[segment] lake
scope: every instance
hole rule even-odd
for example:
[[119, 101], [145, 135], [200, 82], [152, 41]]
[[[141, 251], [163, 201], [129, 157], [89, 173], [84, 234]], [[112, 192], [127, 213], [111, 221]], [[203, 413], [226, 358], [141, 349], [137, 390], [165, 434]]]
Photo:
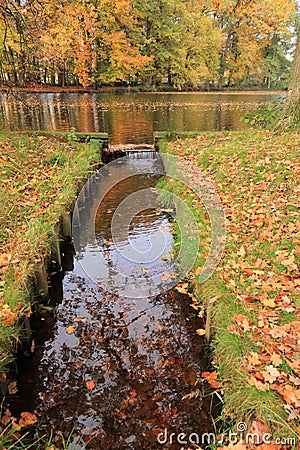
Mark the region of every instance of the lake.
[[3, 117], [2, 122], [2, 128], [15, 131], [22, 130], [68, 131], [72, 128], [81, 132], [108, 132], [110, 144], [144, 143], [149, 144], [153, 143], [153, 131], [206, 131], [239, 130], [247, 126], [240, 118], [248, 111], [255, 111], [259, 104], [270, 104], [274, 101], [285, 98], [283, 93], [253, 92], [211, 93], [135, 93], [129, 92], [120, 94], [112, 93], [53, 93], [2, 95], [0, 99]]

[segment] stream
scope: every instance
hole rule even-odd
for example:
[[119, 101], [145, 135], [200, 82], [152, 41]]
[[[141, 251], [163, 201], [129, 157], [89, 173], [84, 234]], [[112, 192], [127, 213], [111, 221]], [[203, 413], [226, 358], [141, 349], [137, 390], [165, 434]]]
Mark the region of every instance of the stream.
[[[161, 162], [158, 155], [153, 153], [147, 158], [134, 155], [123, 164], [107, 169], [106, 174], [97, 186], [89, 186], [90, 195], [80, 207], [90, 214], [92, 210], [96, 213], [95, 237], [109, 271], [100, 277], [106, 281], [96, 283], [88, 276], [81, 263], [84, 258], [93, 273], [101, 272], [93, 258], [98, 247], [91, 243], [88, 230], [75, 253], [72, 245], [66, 246], [63, 256], [63, 271], [53, 275], [50, 301], [47, 307], [41, 307], [41, 317], [35, 322], [34, 351], [21, 354], [19, 362], [18, 392], [12, 400], [13, 412], [33, 411], [39, 419], [37, 426], [40, 435], [61, 432], [64, 437], [70, 436], [70, 449], [173, 449], [190, 448], [191, 444], [177, 443], [179, 433], [193, 436], [194, 442], [204, 433], [213, 432], [212, 418], [217, 410], [210, 395], [203, 396], [204, 387], [201, 381], [201, 373], [209, 368], [204, 339], [195, 332], [204, 325], [190, 305], [191, 297], [179, 293], [175, 288], [167, 290], [162, 288], [159, 295], [144, 295], [151, 276], [170, 273], [173, 254], [172, 215], [169, 210], [155, 206], [151, 208], [147, 199], [161, 175], [157, 168]], [[129, 230], [124, 230], [121, 225], [116, 232], [118, 246], [112, 238], [112, 218], [117, 215], [119, 204], [142, 188], [144, 193], [144, 204], [135, 204], [137, 211], [130, 222]], [[164, 233], [164, 247], [155, 260], [135, 262], [120, 256], [120, 247], [125, 254], [127, 247], [133, 244], [137, 252], [146, 252]], [[129, 174], [142, 164], [148, 167], [147, 173], [129, 177], [112, 187], [99, 206], [99, 192], [109, 179], [117, 179], [120, 171], [124, 170], [124, 165]], [[117, 282], [108, 283], [115, 273], [125, 272], [137, 282], [131, 286], [130, 294], [122, 296]], [[58, 435], [56, 445], [62, 449], [62, 440]], [[197, 390], [199, 396], [188, 396]], [[164, 439], [175, 432], [173, 438]]]

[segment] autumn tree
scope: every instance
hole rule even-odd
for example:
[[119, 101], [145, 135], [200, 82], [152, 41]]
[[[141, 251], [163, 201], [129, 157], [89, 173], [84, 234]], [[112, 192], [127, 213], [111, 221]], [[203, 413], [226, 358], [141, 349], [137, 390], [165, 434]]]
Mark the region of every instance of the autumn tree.
[[197, 89], [228, 86], [246, 85], [256, 79], [260, 84], [266, 83], [268, 87], [283, 77], [288, 68], [286, 56], [295, 9], [295, 0], [77, 0], [0, 0], [0, 76], [2, 81], [23, 86], [26, 82], [65, 85], [98, 86], [102, 84], [147, 84], [160, 88], [163, 83], [178, 89]]
[[259, 77], [267, 48], [271, 46], [275, 40], [278, 44], [285, 35], [291, 36], [290, 27], [293, 25], [295, 17], [295, 4], [294, 0], [220, 0], [215, 3], [215, 13], [219, 20], [221, 28], [225, 35], [224, 43], [220, 57], [220, 75], [219, 84], [221, 87], [225, 85], [229, 86], [240, 82], [249, 80], [250, 77]]
[[298, 30], [298, 35], [294, 59], [293, 61], [290, 81], [287, 96], [284, 105], [283, 110], [279, 118], [279, 120], [276, 126], [278, 129], [289, 130], [291, 131], [300, 129], [300, 26]]

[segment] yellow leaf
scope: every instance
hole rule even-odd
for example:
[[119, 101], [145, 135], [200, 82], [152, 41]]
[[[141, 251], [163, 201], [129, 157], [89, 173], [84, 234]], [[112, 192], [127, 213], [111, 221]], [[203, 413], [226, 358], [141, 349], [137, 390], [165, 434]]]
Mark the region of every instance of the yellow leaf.
[[201, 336], [205, 335], [206, 332], [205, 329], [197, 329], [196, 332], [199, 336]]
[[202, 267], [197, 267], [197, 268], [194, 273], [197, 277], [198, 276], [200, 275], [202, 271]]
[[[85, 317], [81, 317], [83, 318], [77, 317], [79, 318], [75, 318], [74, 321], [75, 322], [83, 322], [83, 323], [88, 321], [89, 320]], [[70, 328], [69, 326], [68, 328]]]
[[178, 287], [177, 285], [176, 289], [179, 293], [186, 294], [188, 293], [187, 290], [181, 287]]
[[275, 308], [276, 304], [275, 304], [274, 300], [266, 298], [265, 297], [262, 301], [263, 305], [267, 307], [274, 308]]
[[67, 327], [66, 330], [67, 334], [73, 334], [75, 330], [75, 326], [72, 325], [72, 326]]

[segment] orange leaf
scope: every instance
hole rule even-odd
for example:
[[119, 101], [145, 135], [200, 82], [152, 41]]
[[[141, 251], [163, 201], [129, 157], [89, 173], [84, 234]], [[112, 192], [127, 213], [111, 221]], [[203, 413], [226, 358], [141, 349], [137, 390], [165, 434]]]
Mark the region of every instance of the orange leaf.
[[12, 257], [12, 254], [10, 253], [4, 253], [0, 255], [0, 267], [3, 267], [8, 266]]
[[73, 334], [75, 330], [75, 326], [72, 325], [72, 326], [67, 327], [66, 330], [67, 334]]
[[261, 391], [265, 391], [269, 390], [268, 385], [265, 384], [259, 381], [254, 377], [251, 374], [251, 378], [247, 378], [247, 382], [252, 386], [253, 386], [257, 389]]
[[163, 281], [168, 280], [169, 279], [171, 275], [167, 273], [163, 275], [162, 275], [160, 279]]
[[137, 401], [135, 399], [137, 395], [137, 391], [135, 390], [133, 390], [131, 394], [128, 402], [130, 403], [134, 403], [132, 402]]
[[206, 332], [205, 329], [197, 329], [196, 332], [199, 336], [201, 336], [205, 335]]
[[88, 381], [87, 380], [86, 385], [87, 389], [90, 390], [94, 389], [95, 385], [95, 382], [92, 380]]
[[212, 388], [216, 389], [220, 387], [220, 383], [216, 380], [217, 374], [217, 372], [215, 371], [213, 372], [202, 372], [201, 376], [207, 380]]
[[28, 412], [22, 412], [21, 415], [21, 419], [20, 419], [18, 424], [20, 427], [24, 427], [30, 425], [31, 425], [37, 422], [37, 418], [35, 415], [35, 414]]

